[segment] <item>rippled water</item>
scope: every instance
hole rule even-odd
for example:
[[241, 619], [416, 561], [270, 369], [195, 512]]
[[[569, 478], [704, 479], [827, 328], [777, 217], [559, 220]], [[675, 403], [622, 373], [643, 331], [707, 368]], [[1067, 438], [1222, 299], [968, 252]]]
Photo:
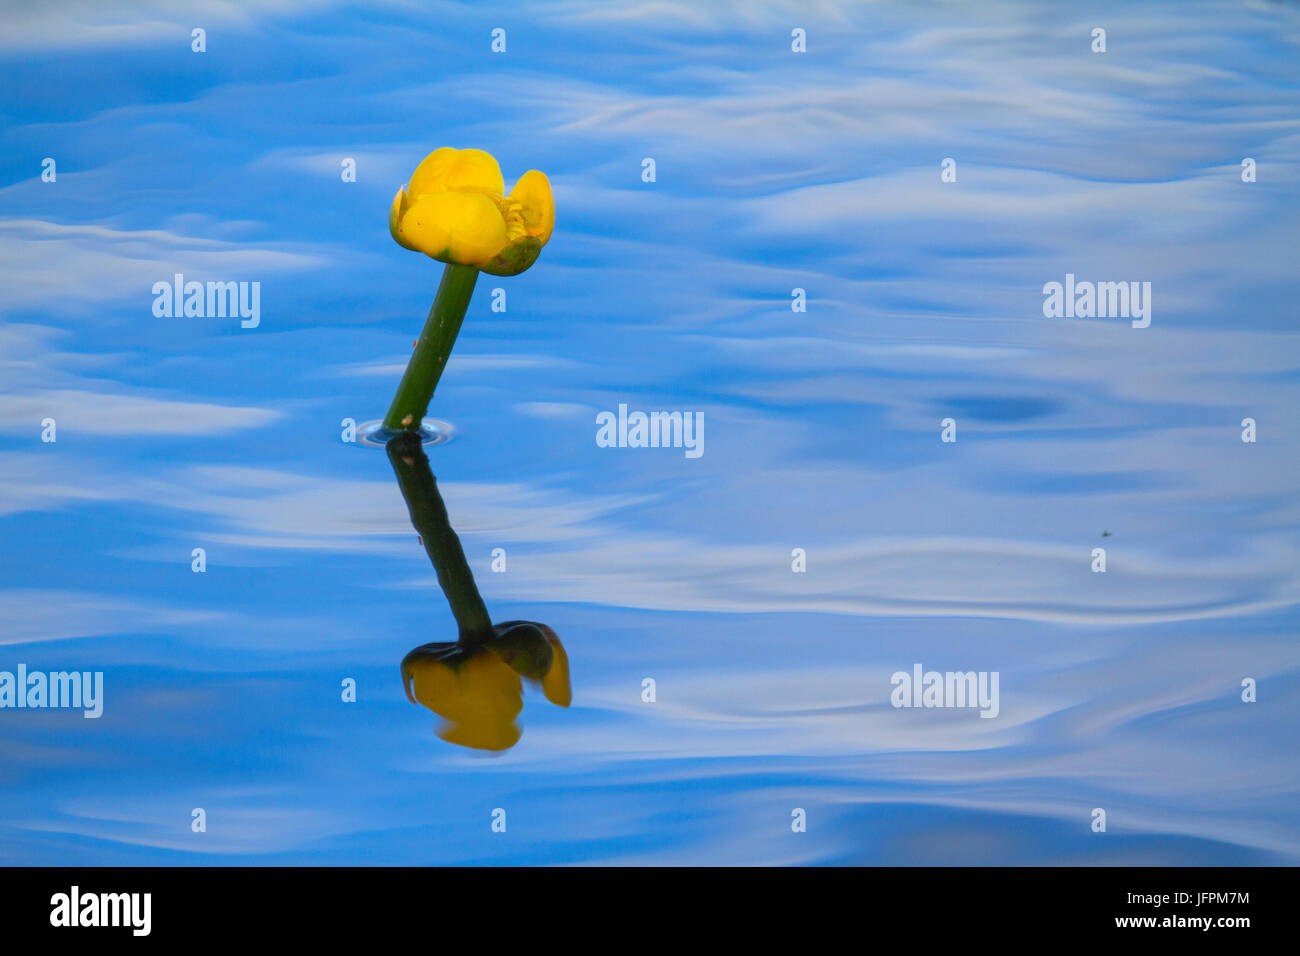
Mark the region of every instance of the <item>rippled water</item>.
[[[528, 4], [487, 19], [471, 10], [256, 3], [244, 19], [207, 10], [207, 53], [190, 52], [190, 23], [148, 6], [120, 28], [61, 3], [19, 15], [0, 47], [4, 148], [0, 153], [0, 669], [103, 671], [104, 712], [0, 709], [0, 860], [11, 863], [1295, 863], [1300, 855], [1295, 744], [1300, 695], [1296, 278], [1298, 10], [1294, 4], [1105, 4], [1086, 19], [1052, 5], [814, 7]], [[427, 449], [436, 487], [490, 620], [546, 624], [506, 647], [430, 651], [408, 700], [401, 663], [415, 647], [457, 641], [458, 626], [429, 561], [455, 552], [422, 541], [385, 450], [342, 441], [345, 421], [383, 415], [438, 281], [440, 266], [394, 245], [384, 226], [388, 200], [426, 151], [443, 144], [490, 149], [511, 182], [530, 166], [547, 171], [556, 187], [559, 227], [536, 267], [514, 280], [483, 277], [430, 414], [453, 424], [453, 440]], [[891, 675], [917, 666], [1000, 674], [1000, 712], [891, 707]], [[1152, 282], [1152, 320], [1044, 318], [1042, 287], [1066, 277]], [[153, 316], [153, 282], [192, 279], [261, 282], [261, 322]], [[703, 413], [703, 451], [598, 447], [596, 416], [619, 408]], [[488, 50], [497, 16], [506, 22], [508, 53]], [[1108, 52], [1089, 51], [1092, 27], [1108, 29]], [[792, 27], [807, 30], [808, 53], [790, 52]], [[357, 159], [357, 182], [340, 181], [342, 158]], [[939, 181], [944, 157], [957, 160], [957, 182]], [[554, 675], [566, 658], [570, 704]]]

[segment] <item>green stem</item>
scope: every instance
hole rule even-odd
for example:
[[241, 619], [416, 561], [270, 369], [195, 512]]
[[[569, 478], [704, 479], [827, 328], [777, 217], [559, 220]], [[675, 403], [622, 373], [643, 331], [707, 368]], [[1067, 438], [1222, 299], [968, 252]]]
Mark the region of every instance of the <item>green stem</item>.
[[418, 431], [438, 382], [450, 355], [472, 295], [479, 272], [475, 266], [447, 264], [425, 324], [383, 423], [389, 432]]
[[462, 643], [481, 642], [493, 636], [494, 631], [458, 537], [451, 526], [445, 506], [418, 436], [409, 433], [397, 436], [388, 442], [387, 451], [407, 504], [412, 524], [420, 535], [425, 549], [435, 568], [439, 583], [447, 598], [458, 624]]

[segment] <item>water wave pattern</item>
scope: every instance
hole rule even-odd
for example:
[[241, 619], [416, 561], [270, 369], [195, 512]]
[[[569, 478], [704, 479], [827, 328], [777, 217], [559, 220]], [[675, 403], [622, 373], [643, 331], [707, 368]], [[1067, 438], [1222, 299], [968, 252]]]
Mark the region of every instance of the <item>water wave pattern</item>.
[[[270, 0], [177, 12], [158, 0], [116, 12], [60, 0], [7, 12], [0, 53], [0, 413], [0, 667], [104, 672], [104, 713], [0, 709], [0, 861], [7, 863], [476, 863], [1295, 864], [1300, 858], [1295, 732], [1300, 715], [1300, 444], [1295, 249], [1300, 201], [1299, 8], [1266, 1], [1101, 3], [1076, 11], [1051, 3], [521, 2], [489, 15], [469, 5]], [[558, 225], [536, 268], [508, 281], [484, 276], [430, 413], [455, 425], [456, 441], [428, 449], [441, 493], [493, 620], [544, 621], [561, 636], [572, 668], [573, 706], [547, 708], [525, 693], [520, 743], [492, 759], [439, 740], [434, 715], [405, 699], [398, 666], [412, 646], [455, 639], [453, 622], [383, 453], [342, 442], [343, 422], [381, 418], [439, 279], [435, 265], [394, 245], [384, 225], [389, 198], [436, 145], [475, 146], [552, 178]], [[1122, 318], [1046, 318], [1043, 285], [1066, 277], [1151, 284], [1149, 328]], [[967, 708], [895, 708], [892, 677], [914, 667], [1000, 674], [998, 717]], [[174, 278], [260, 282], [260, 320], [155, 317], [152, 284]], [[598, 447], [597, 415], [619, 408], [703, 413], [704, 451]], [[191, 52], [192, 19], [207, 29], [207, 52]], [[489, 830], [494, 807], [508, 810], [508, 837]], [[492, 54], [490, 29], [505, 25], [508, 53]]]

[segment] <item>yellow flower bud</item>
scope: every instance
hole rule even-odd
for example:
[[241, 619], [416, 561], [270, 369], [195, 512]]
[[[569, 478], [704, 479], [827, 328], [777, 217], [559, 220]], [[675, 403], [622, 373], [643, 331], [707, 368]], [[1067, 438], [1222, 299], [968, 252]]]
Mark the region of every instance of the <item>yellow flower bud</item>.
[[399, 244], [443, 262], [474, 266], [493, 275], [515, 275], [531, 267], [554, 229], [554, 200], [547, 176], [535, 169], [524, 174], [507, 198], [504, 194], [504, 183], [497, 160], [483, 150], [441, 148], [428, 155], [414, 171], [407, 186], [399, 189], [389, 209], [390, 232]]

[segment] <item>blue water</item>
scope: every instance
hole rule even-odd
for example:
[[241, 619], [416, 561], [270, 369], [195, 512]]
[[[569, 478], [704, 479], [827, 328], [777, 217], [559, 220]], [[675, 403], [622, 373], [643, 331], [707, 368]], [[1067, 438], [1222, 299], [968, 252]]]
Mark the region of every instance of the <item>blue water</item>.
[[[0, 669], [103, 671], [103, 712], [0, 708], [0, 861], [13, 864], [466, 863], [1295, 864], [1300, 858], [1300, 614], [1300, 350], [1295, 266], [1300, 185], [1300, 7], [1266, 2], [1101, 3], [1079, 13], [1053, 3], [798, 5], [591, 2], [361, 7], [294, 1], [181, 13], [147, 2], [130, 14], [59, 3], [5, 12], [0, 67]], [[382, 417], [436, 288], [441, 266], [391, 241], [388, 202], [424, 154], [441, 145], [489, 149], [510, 182], [534, 167], [554, 183], [558, 228], [535, 267], [511, 280], [483, 276], [430, 414], [455, 425], [453, 441], [428, 449], [437, 483], [492, 621], [540, 621], [556, 631], [568, 657], [573, 703], [562, 708], [525, 683], [515, 746], [492, 753], [447, 742], [437, 715], [406, 699], [399, 664], [416, 645], [456, 640], [456, 627], [383, 450], [343, 441], [344, 423]], [[1000, 674], [1000, 712], [891, 707], [891, 675], [914, 668]], [[704, 451], [597, 447], [596, 414], [628, 408], [703, 413]], [[186, 279], [261, 282], [260, 325], [229, 318], [155, 318], [153, 283]], [[1119, 318], [1045, 318], [1043, 285], [1081, 280], [1151, 282], [1151, 326]], [[1092, 28], [1107, 29], [1107, 52], [1090, 51]], [[492, 28], [507, 30], [506, 53], [490, 52]], [[191, 52], [191, 28], [206, 29], [206, 53]]]

